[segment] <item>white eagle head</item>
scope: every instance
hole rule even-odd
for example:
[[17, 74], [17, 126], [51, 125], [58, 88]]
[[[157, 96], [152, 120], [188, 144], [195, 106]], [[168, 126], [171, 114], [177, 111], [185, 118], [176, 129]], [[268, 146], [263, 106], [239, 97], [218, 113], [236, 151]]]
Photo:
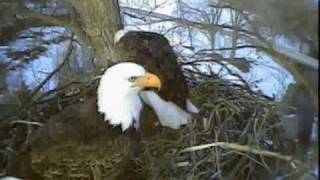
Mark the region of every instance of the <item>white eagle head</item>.
[[155, 75], [148, 72], [141, 66], [134, 63], [127, 62], [114, 65], [107, 69], [101, 78], [97, 93], [98, 93], [98, 111], [104, 114], [105, 121], [109, 121], [111, 125], [121, 125], [122, 131], [124, 131], [130, 127], [133, 123], [136, 128], [139, 127], [139, 118], [143, 105], [139, 96], [140, 91], [146, 88], [155, 88], [160, 89], [161, 85], [160, 79]]

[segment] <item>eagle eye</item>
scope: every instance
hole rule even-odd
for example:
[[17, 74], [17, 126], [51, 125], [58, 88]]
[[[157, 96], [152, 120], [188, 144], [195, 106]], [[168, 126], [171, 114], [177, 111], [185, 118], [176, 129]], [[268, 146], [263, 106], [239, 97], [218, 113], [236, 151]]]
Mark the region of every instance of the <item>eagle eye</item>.
[[139, 76], [132, 76], [128, 78], [128, 80], [129, 82], [133, 82], [138, 79]]

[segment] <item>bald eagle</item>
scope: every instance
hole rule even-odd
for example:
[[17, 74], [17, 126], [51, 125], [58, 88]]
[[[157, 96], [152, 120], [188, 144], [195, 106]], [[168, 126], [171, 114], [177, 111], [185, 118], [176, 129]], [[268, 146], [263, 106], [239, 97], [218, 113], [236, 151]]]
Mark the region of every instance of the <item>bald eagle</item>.
[[[97, 90], [98, 99], [97, 103], [99, 112], [104, 114], [104, 120], [115, 126], [120, 124], [123, 132], [133, 125], [137, 129], [140, 125], [140, 115], [143, 111], [144, 104], [152, 108], [159, 120], [161, 125], [176, 129], [185, 124], [191, 119], [191, 113], [198, 113], [198, 109], [193, 105], [189, 99], [189, 94], [187, 85], [174, 53], [166, 38], [156, 33], [136, 31], [127, 32], [123, 30], [116, 32], [115, 41], [118, 51], [127, 62], [121, 62], [108, 68], [102, 76]], [[150, 88], [159, 90], [157, 91], [149, 90]]]

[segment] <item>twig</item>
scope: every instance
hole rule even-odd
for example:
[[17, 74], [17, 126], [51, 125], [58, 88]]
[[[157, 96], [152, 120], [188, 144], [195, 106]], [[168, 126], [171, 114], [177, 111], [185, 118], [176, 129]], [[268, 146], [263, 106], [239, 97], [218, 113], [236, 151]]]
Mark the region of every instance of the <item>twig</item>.
[[43, 124], [38, 122], [29, 121], [21, 120], [15, 120], [17, 121], [13, 121], [12, 124], [17, 124], [15, 123], [24, 124], [30, 125], [41, 126], [39, 127], [43, 126]]
[[60, 71], [60, 70], [68, 61], [73, 49], [72, 43], [73, 41], [73, 36], [74, 36], [72, 32], [70, 39], [70, 43], [66, 52], [67, 52], [62, 63], [52, 72], [37, 86], [30, 96], [30, 99], [32, 99], [41, 88], [53, 77], [56, 73]]
[[293, 159], [293, 157], [292, 156], [288, 156], [282, 155], [281, 154], [265, 150], [255, 148], [250, 146], [235, 144], [236, 143], [217, 142], [216, 143], [206, 144], [195, 146], [190, 147], [182, 150], [181, 153], [187, 152], [191, 152], [209, 148], [212, 147], [216, 147], [218, 146], [224, 149], [231, 149], [240, 151], [245, 152], [251, 153], [259, 155], [271, 157], [275, 158], [289, 162], [291, 162], [292, 167], [295, 168], [296, 168], [296, 164], [299, 165], [303, 165], [301, 164], [303, 163], [298, 160]]

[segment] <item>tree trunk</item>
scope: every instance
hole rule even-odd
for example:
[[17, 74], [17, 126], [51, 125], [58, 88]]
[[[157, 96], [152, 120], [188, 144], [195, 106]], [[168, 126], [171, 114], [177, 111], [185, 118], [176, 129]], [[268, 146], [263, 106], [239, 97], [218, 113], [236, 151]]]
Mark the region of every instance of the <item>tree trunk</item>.
[[113, 39], [114, 39], [114, 34], [119, 30], [123, 28], [122, 21], [121, 23], [120, 9], [118, 4], [118, 0], [81, 0], [83, 1], [75, 0], [63, 0], [69, 6], [72, 16], [76, 16], [76, 18], [72, 18], [73, 21], [77, 20], [77, 22], [71, 22], [78, 26], [84, 33], [89, 42], [88, 47], [89, 50], [93, 50], [96, 58], [96, 63], [98, 66], [105, 67], [112, 62], [119, 62], [120, 58], [115, 51]]

